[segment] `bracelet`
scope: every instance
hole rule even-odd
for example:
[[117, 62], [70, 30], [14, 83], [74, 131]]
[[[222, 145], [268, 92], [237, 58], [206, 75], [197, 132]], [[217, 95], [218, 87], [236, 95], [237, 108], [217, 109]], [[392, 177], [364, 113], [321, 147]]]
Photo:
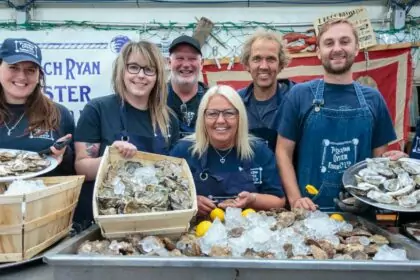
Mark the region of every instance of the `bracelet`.
[[257, 199], [257, 194], [255, 193], [251, 193], [251, 195], [253, 199], [254, 200], [250, 203], [255, 203]]

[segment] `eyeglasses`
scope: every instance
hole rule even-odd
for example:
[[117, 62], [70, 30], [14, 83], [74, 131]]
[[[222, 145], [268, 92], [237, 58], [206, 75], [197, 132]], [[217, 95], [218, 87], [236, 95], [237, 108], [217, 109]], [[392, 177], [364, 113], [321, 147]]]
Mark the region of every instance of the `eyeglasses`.
[[131, 74], [138, 74], [143, 68], [143, 73], [147, 76], [152, 76], [156, 75], [156, 69], [152, 67], [144, 66], [144, 67], [134, 63], [130, 63], [126, 65], [126, 67], [127, 71]]
[[231, 119], [235, 118], [238, 114], [238, 111], [235, 109], [218, 110], [216, 109], [206, 109], [204, 113], [206, 118], [211, 119], [217, 119], [222, 113], [223, 118], [226, 119]]

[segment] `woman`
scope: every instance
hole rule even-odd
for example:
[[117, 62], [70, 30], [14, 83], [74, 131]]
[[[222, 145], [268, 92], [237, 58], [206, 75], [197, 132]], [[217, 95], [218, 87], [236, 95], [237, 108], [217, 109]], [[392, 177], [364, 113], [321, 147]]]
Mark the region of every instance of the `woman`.
[[[75, 144], [76, 156], [75, 167], [77, 173], [85, 175], [87, 181], [95, 180], [99, 165], [106, 146], [110, 145], [114, 147], [126, 158], [132, 157], [138, 150], [147, 152], [167, 155], [171, 147], [179, 137], [179, 129], [177, 119], [171, 114], [170, 110], [166, 104], [167, 94], [165, 69], [164, 60], [158, 48], [152, 43], [145, 41], [127, 43], [123, 48], [114, 63], [112, 78], [113, 87], [115, 94], [97, 98], [87, 104], [82, 112], [77, 125], [75, 136]], [[89, 182], [89, 186], [82, 187], [82, 192], [75, 216], [75, 221], [87, 225], [92, 219], [92, 199], [93, 183]]]
[[58, 140], [70, 140], [74, 131], [74, 120], [69, 111], [64, 107], [51, 101], [42, 91], [45, 84], [45, 79], [41, 64], [42, 56], [40, 48], [34, 43], [26, 39], [19, 39], [9, 38], [4, 41], [0, 49], [0, 148], [24, 150], [38, 152], [49, 148], [59, 164], [57, 168], [44, 176], [61, 175], [73, 175], [74, 154], [69, 146], [59, 150], [51, 146]]
[[222, 85], [210, 88], [204, 96], [199, 106], [195, 133], [179, 141], [169, 155], [186, 159], [193, 174], [198, 196], [198, 215], [206, 215], [218, 206], [222, 208], [230, 207], [247, 208], [252, 208], [256, 210], [267, 210], [273, 208], [281, 208], [286, 204], [276, 167], [274, 155], [264, 142], [248, 135], [248, 121], [244, 105], [238, 93], [229, 86]]

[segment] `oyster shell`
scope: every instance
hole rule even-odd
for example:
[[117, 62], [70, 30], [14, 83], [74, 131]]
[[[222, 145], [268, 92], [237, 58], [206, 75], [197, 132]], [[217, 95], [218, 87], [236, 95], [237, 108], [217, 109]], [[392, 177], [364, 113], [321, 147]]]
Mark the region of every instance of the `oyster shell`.
[[310, 249], [312, 256], [313, 254], [314, 259], [320, 260], [324, 260], [328, 259], [328, 256], [326, 252], [320, 248], [314, 245], [310, 245]]
[[412, 208], [416, 206], [417, 204], [417, 200], [414, 196], [408, 195], [409, 196], [404, 196], [398, 197], [398, 202], [400, 206], [408, 208]]
[[17, 157], [17, 153], [9, 151], [0, 151], [0, 161], [9, 161], [15, 159]]
[[385, 237], [381, 235], [376, 234], [370, 237], [371, 242], [376, 244], [379, 245], [385, 245], [389, 244], [389, 242], [386, 237]]
[[192, 207], [192, 200], [188, 191], [183, 190], [179, 190], [177, 189], [169, 194], [169, 200], [171, 204], [172, 209], [175, 210], [181, 210], [188, 209]]
[[295, 222], [296, 218], [296, 217], [295, 213], [291, 212], [283, 212], [279, 214], [278, 213], [276, 225], [277, 229], [285, 228], [290, 226]]
[[372, 190], [367, 193], [367, 197], [375, 201], [382, 203], [390, 204], [395, 202], [395, 200], [392, 196], [387, 193], [385, 193], [378, 191]]
[[229, 247], [225, 247], [214, 245], [213, 247], [212, 245], [209, 255], [211, 257], [223, 257], [232, 256], [232, 252], [230, 248]]

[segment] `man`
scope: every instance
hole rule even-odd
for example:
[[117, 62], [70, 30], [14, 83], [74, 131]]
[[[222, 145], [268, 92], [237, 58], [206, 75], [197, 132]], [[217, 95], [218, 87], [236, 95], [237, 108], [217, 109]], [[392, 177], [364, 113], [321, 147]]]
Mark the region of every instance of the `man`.
[[168, 105], [176, 114], [180, 123], [180, 137], [183, 137], [194, 132], [196, 119], [197, 110], [202, 97], [208, 88], [204, 83], [198, 81], [203, 65], [202, 55], [199, 42], [195, 39], [189, 36], [184, 35], [175, 39], [171, 44], [169, 50], [170, 56], [169, 63], [171, 71], [171, 77], [168, 86]]
[[245, 43], [242, 51], [241, 60], [242, 63], [251, 75], [253, 81], [248, 87], [241, 90], [239, 92], [245, 104], [247, 111], [250, 132], [256, 136], [264, 139], [270, 148], [275, 152], [276, 141], [277, 137], [277, 130], [276, 116], [278, 108], [284, 96], [294, 84], [289, 80], [277, 80], [277, 77], [281, 70], [286, 67], [289, 60], [280, 34], [270, 31], [259, 30], [250, 37]]
[[[382, 95], [375, 89], [361, 85], [353, 81], [351, 68], [359, 51], [357, 32], [349, 21], [342, 19], [335, 19], [323, 25], [317, 38], [317, 55], [323, 65], [324, 75], [322, 80], [315, 80], [294, 86], [285, 98], [278, 115], [279, 120], [276, 156], [284, 187], [291, 207], [314, 210], [318, 207], [325, 211], [335, 211], [335, 201], [342, 190], [342, 174], [348, 167], [368, 157], [382, 156], [387, 148], [388, 143], [396, 139], [391, 119]], [[313, 185], [319, 193], [312, 195], [306, 190], [306, 185]], [[358, 211], [358, 205], [354, 205], [354, 212]]]

